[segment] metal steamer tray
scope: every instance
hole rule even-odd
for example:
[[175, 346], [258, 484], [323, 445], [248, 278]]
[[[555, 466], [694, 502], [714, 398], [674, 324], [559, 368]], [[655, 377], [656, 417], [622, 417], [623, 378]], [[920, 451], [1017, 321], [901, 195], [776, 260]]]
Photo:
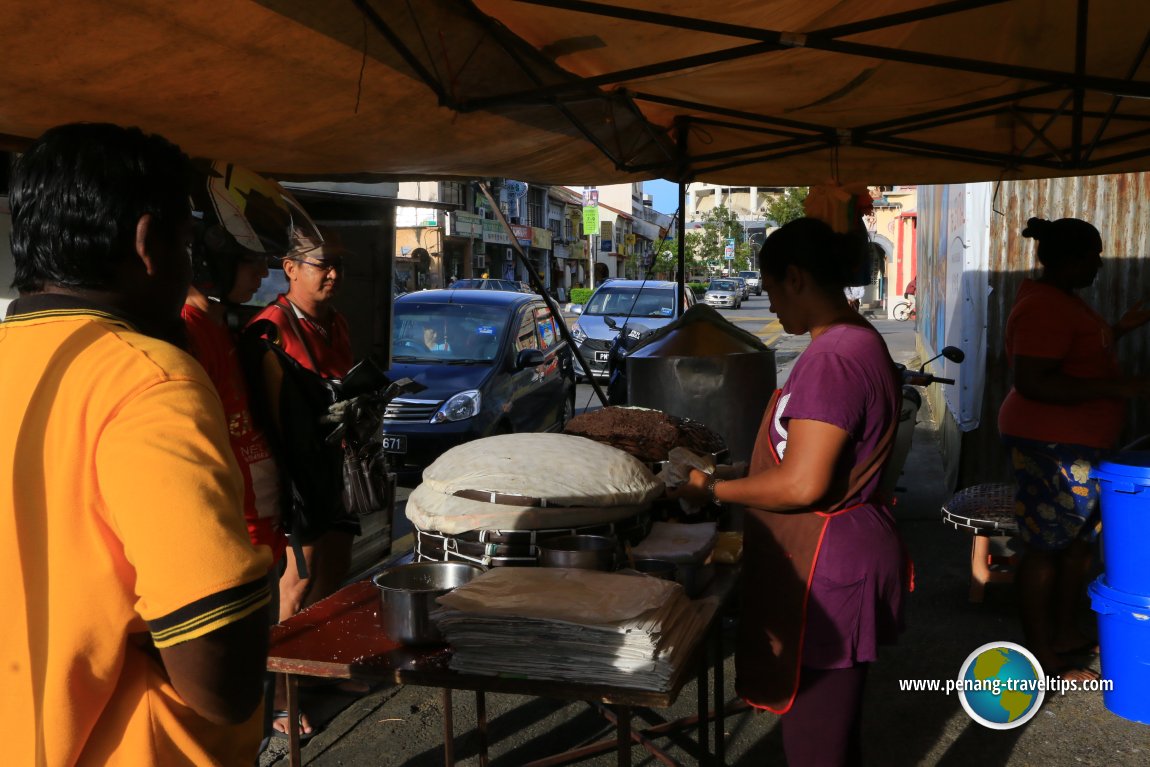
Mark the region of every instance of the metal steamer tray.
[[530, 530], [476, 530], [453, 534], [415, 528], [415, 549], [416, 561], [464, 561], [488, 567], [509, 566], [538, 566], [540, 562], [539, 542], [570, 535], [600, 535], [615, 536], [621, 541], [634, 545], [644, 538], [651, 530], [651, 514], [646, 510], [634, 516], [619, 522], [561, 528]]

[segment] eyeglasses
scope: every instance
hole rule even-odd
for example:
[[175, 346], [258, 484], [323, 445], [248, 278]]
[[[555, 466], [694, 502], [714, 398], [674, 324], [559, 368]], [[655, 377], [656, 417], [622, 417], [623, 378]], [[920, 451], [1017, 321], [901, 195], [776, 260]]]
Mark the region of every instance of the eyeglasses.
[[300, 257], [290, 259], [296, 262], [306, 264], [316, 269], [326, 273], [333, 270], [342, 271], [344, 266], [344, 262], [342, 258], [328, 258], [318, 261]]

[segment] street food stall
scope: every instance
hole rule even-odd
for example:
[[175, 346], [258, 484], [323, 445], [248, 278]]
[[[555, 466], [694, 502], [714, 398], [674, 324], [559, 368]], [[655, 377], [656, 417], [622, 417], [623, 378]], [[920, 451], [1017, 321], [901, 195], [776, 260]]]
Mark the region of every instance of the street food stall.
[[[0, 150], [18, 151], [50, 126], [73, 121], [110, 121], [160, 133], [196, 156], [227, 158], [284, 179], [311, 180], [508, 176], [543, 184], [601, 184], [657, 178], [765, 185], [934, 182], [1064, 177], [1150, 169], [1150, 65], [1146, 60], [1150, 4], [1046, 0], [873, 0], [867, 3], [806, 0], [718, 5], [700, 0], [641, 0], [618, 4], [546, 0], [359, 0], [338, 4], [288, 0], [241, 0], [175, 4], [153, 0], [9, 0], [0, 18], [7, 59], [0, 80]], [[380, 622], [378, 588], [359, 582], [276, 628], [270, 668], [283, 673], [373, 679], [463, 689], [549, 694], [619, 706], [619, 743], [630, 744], [628, 705], [663, 705], [701, 665], [695, 660], [718, 611], [699, 608], [696, 630], [682, 643], [685, 659], [658, 690], [514, 679], [451, 669], [449, 651], [401, 646]], [[494, 540], [464, 540], [464, 533], [428, 527], [446, 553], [452, 544], [505, 545]], [[632, 524], [639, 511], [615, 519], [567, 520], [550, 530]], [[722, 602], [734, 580], [722, 569], [701, 593]], [[478, 487], [469, 489], [514, 496], [515, 488]], [[654, 492], [631, 505], [652, 505]]]

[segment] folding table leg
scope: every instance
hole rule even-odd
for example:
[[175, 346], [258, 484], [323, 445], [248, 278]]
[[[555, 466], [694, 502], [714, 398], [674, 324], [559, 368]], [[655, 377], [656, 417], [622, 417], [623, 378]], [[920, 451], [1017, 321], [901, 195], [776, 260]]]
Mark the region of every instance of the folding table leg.
[[706, 650], [706, 641], [704, 637], [704, 646], [700, 648], [697, 678], [698, 714], [698, 740], [701, 751], [705, 754], [710, 754], [709, 741], [709, 715], [710, 711], [709, 698], [708, 654]]
[[442, 688], [443, 702], [444, 744], [444, 755], [446, 767], [454, 767], [455, 763], [454, 757], [453, 738], [454, 729], [453, 725], [452, 692], [449, 688]]
[[720, 619], [717, 623], [714, 639], [714, 682], [715, 730], [714, 735], [716, 764], [725, 766], [725, 724], [726, 704], [725, 695], [723, 642]]
[[485, 701], [485, 693], [481, 690], [476, 690], [476, 697], [477, 734], [479, 763], [480, 767], [488, 767], [488, 754], [487, 723]]
[[297, 676], [290, 674], [286, 674], [285, 681], [288, 717], [289, 763], [290, 767], [298, 767], [302, 764], [299, 721], [299, 693]]
[[631, 763], [632, 738], [631, 733], [631, 722], [633, 713], [630, 706], [617, 706], [617, 751], [617, 761], [618, 767], [630, 767]]

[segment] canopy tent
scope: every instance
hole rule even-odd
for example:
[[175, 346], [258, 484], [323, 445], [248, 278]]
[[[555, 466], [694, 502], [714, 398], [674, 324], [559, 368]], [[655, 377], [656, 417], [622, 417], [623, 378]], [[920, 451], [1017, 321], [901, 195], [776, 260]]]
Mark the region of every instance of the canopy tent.
[[7, 0], [0, 21], [6, 53], [0, 88], [0, 141], [14, 149], [52, 125], [82, 119], [132, 124], [166, 135], [194, 154], [230, 159], [274, 174], [333, 178], [355, 174], [481, 177], [509, 175], [535, 183], [602, 184], [660, 177], [728, 184], [795, 185], [827, 182], [920, 183], [1066, 176], [1150, 169], [1150, 3], [1114, 0], [872, 0], [846, 3], [839, 0], [635, 0], [610, 4], [567, 0], [263, 0], [174, 3], [158, 0]]

